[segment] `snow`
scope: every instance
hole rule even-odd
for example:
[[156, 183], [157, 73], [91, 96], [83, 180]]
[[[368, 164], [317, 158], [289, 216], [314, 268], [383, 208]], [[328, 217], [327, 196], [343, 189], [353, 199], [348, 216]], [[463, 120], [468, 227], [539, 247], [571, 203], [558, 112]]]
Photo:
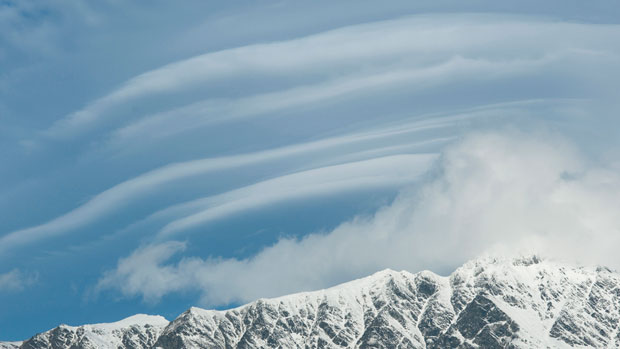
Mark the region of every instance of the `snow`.
[[[430, 280], [438, 286], [438, 291], [420, 309], [420, 314], [424, 314], [430, 300], [447, 311], [452, 311], [452, 300], [454, 296], [465, 297], [464, 302], [469, 302], [478, 292], [486, 292], [498, 308], [519, 324], [523, 347], [564, 347], [569, 345], [550, 336], [550, 329], [563, 311], [578, 312], [583, 308], [583, 302], [567, 305], [567, 301], [576, 297], [582, 284], [592, 285], [597, 276], [597, 269], [559, 263], [534, 256], [528, 256], [515, 259], [501, 256], [485, 256], [465, 264], [448, 277], [443, 277], [426, 270], [415, 274], [404, 271], [398, 272], [388, 269], [376, 273], [372, 275], [319, 291], [305, 292], [269, 299], [264, 299], [230, 310], [236, 312], [243, 313], [258, 302], [276, 308], [281, 306], [297, 315], [302, 309], [317, 309], [320, 304], [324, 304], [349, 311], [352, 321], [364, 322], [364, 309], [373, 308], [372, 304], [368, 304], [371, 299], [382, 299], [386, 302], [390, 302], [387, 287], [390, 282], [402, 289], [406, 289], [408, 285], [414, 285], [416, 278]], [[392, 318], [387, 319], [389, 326], [398, 330], [415, 344], [422, 335], [418, 328], [419, 322], [403, 324]], [[211, 319], [209, 328], [214, 328], [227, 311], [214, 311], [191, 307], [190, 312]], [[548, 299], [541, 292], [545, 287], [549, 289], [552, 298]], [[329, 343], [330, 337], [325, 333], [319, 332], [319, 337]], [[452, 323], [458, 318], [458, 314], [454, 312]], [[335, 327], [341, 326], [340, 322], [334, 322]], [[547, 310], [550, 303], [554, 308]]]
[[137, 314], [116, 322], [108, 323], [104, 323], [83, 325], [86, 329], [86, 327], [102, 329], [110, 331], [114, 330], [118, 330], [129, 327], [134, 326], [145, 326], [147, 325], [164, 327], [170, 322], [163, 317], [158, 315]]
[[[116, 322], [108, 323], [89, 324], [78, 326], [61, 325], [57, 328], [63, 330], [63, 333], [69, 332], [70, 343], [66, 342], [68, 347], [82, 347], [106, 349], [111, 349], [124, 348], [127, 343], [123, 343], [124, 339], [136, 342], [130, 345], [138, 345], [145, 346], [154, 341], [162, 331], [170, 322], [163, 317], [156, 315], [137, 314]], [[64, 336], [61, 334], [56, 334], [51, 330], [36, 336], [39, 343], [46, 343], [51, 346], [51, 342], [56, 341], [53, 337], [57, 335]], [[131, 329], [135, 329], [139, 333], [128, 331]]]
[[[365, 337], [370, 323], [377, 319], [395, 333], [392, 345], [400, 345], [406, 341], [423, 346], [425, 329], [439, 326], [444, 333], [452, 327], [453, 337], [473, 345], [475, 341], [463, 337], [456, 326], [461, 311], [478, 295], [488, 298], [498, 309], [519, 326], [518, 337], [513, 343], [520, 348], [558, 348], [571, 347], [566, 341], [588, 341], [598, 346], [614, 347], [620, 319], [620, 300], [615, 290], [620, 289], [620, 276], [608, 270], [567, 264], [530, 256], [514, 259], [501, 256], [485, 256], [464, 264], [447, 278], [428, 271], [413, 274], [406, 271], [383, 270], [372, 275], [326, 289], [261, 300], [229, 310], [209, 310], [193, 307], [170, 323], [161, 316], [138, 314], [116, 322], [81, 326], [90, 342], [99, 348], [124, 348], [120, 342], [122, 330], [137, 326], [142, 332], [149, 326], [156, 326], [154, 336], [176, 335], [177, 328], [195, 328], [189, 332], [180, 331], [184, 345], [191, 347], [217, 347], [227, 343], [235, 346], [244, 338], [254, 345], [269, 345], [268, 337], [283, 347], [316, 346], [318, 339], [335, 346], [335, 339], [346, 340], [346, 347], [352, 347], [366, 340], [368, 345], [381, 340], [381, 331]], [[564, 318], [568, 326], [554, 326]], [[601, 335], [601, 327], [612, 337]], [[78, 327], [63, 326], [74, 331]]]

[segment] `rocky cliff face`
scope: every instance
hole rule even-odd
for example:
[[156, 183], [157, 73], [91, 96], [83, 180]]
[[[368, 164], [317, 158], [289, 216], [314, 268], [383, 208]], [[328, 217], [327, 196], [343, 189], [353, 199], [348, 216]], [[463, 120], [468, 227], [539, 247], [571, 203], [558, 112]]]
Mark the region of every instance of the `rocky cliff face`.
[[216, 311], [191, 308], [169, 323], [162, 319], [155, 321], [142, 321], [140, 325], [130, 325], [130, 319], [104, 330], [98, 325], [75, 327], [61, 326], [24, 342], [21, 348], [557, 348], [581, 346], [590, 347], [620, 347], [620, 275], [605, 268], [581, 268], [540, 260], [535, 257], [512, 260], [487, 257], [469, 262], [446, 278], [426, 271], [415, 274], [386, 270], [365, 278], [324, 290], [261, 300], [227, 311]]

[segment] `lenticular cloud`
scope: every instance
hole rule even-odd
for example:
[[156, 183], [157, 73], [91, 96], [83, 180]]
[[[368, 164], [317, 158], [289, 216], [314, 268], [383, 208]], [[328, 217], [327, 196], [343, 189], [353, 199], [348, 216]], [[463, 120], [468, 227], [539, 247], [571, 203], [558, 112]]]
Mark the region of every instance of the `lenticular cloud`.
[[[416, 270], [430, 266], [451, 267], [484, 252], [495, 251], [512, 254], [533, 252], [556, 258], [576, 258], [583, 262], [598, 261], [613, 266], [620, 266], [614, 250], [620, 241], [617, 231], [620, 226], [619, 210], [620, 178], [611, 170], [588, 164], [571, 145], [560, 139], [527, 136], [514, 133], [473, 134], [445, 151], [434, 170], [438, 175], [420, 187], [404, 190], [393, 203], [379, 210], [371, 217], [359, 217], [343, 224], [327, 234], [312, 234], [301, 239], [283, 239], [247, 260], [184, 258], [177, 263], [166, 263], [171, 256], [183, 249], [183, 245], [176, 242], [145, 246], [120, 261], [117, 269], [106, 274], [99, 284], [100, 288], [117, 288], [127, 295], [141, 295], [150, 300], [156, 300], [165, 293], [197, 288], [203, 292], [203, 302], [210, 305], [221, 304], [320, 288], [385, 268]], [[163, 282], [142, 283], [143, 276], [150, 275]]]

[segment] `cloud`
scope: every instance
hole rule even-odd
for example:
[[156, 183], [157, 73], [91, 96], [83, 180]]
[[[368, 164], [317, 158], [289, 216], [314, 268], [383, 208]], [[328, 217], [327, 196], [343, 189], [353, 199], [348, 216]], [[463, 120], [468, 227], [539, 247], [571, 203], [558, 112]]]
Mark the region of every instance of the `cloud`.
[[308, 86], [296, 87], [287, 90], [229, 100], [208, 100], [143, 118], [113, 132], [108, 141], [108, 147], [122, 148], [128, 143], [138, 140], [151, 142], [166, 137], [170, 137], [185, 131], [220, 123], [264, 115], [285, 109], [298, 108], [304, 105], [320, 104], [336, 98], [355, 94], [372, 93], [387, 86], [395, 87], [407, 85], [407, 93], [415, 93], [439, 85], [467, 79], [494, 79], [504, 76], [522, 74], [527, 71], [535, 71], [557, 61], [558, 57], [545, 57], [527, 60], [493, 61], [478, 59], [470, 59], [457, 56], [434, 65], [409, 69], [398, 69], [374, 74], [341, 78]]
[[[117, 0], [87, 3], [80, 0], [10, 0], [0, 5], [0, 152], [0, 231], [0, 261], [7, 290], [27, 289], [32, 275], [18, 263], [27, 254], [44, 274], [57, 274], [52, 284], [36, 285], [35, 294], [45, 294], [56, 285], [75, 284], [76, 293], [93, 270], [112, 269], [102, 277], [99, 288], [154, 303], [170, 293], [186, 293], [166, 300], [182, 304], [199, 293], [208, 306], [330, 286], [383, 268], [446, 271], [484, 249], [524, 249], [533, 243], [555, 255], [570, 254], [589, 261], [579, 245], [600, 254], [601, 262], [614, 266], [611, 210], [616, 212], [617, 189], [601, 183], [615, 172], [592, 164], [559, 140], [509, 135], [471, 137], [446, 150], [428, 176], [417, 176], [428, 166], [425, 158], [460, 140], [464, 132], [510, 125], [550, 128], [582, 142], [580, 151], [617, 151], [617, 97], [620, 25], [586, 22], [619, 22], [608, 13], [574, 7], [523, 5], [513, 13], [550, 13], [553, 18], [495, 14], [488, 11], [507, 11], [504, 5], [480, 4], [465, 7], [488, 14], [428, 14], [394, 18], [408, 13], [443, 12], [451, 6], [394, 4], [376, 11], [373, 1], [349, 11], [328, 6], [260, 6], [198, 1], [192, 7], [157, 1], [146, 6]], [[373, 201], [413, 183], [392, 203], [376, 212], [306, 236], [309, 227], [330, 225], [357, 207], [378, 207], [386, 201]], [[516, 166], [506, 171], [524, 174], [503, 180], [490, 165], [514, 154]], [[280, 233], [266, 228], [262, 234], [226, 234], [230, 227], [260, 231], [253, 223], [299, 230]], [[330, 212], [314, 221], [286, 216], [290, 209]], [[67, 260], [85, 264], [71, 273], [58, 272]], [[486, 147], [504, 155], [474, 153]], [[302, 16], [307, 10], [330, 16]], [[253, 28], [250, 32], [234, 25], [242, 22]], [[459, 167], [458, 158], [471, 165], [469, 169]], [[340, 207], [357, 199], [356, 207]]]
[[[354, 133], [252, 153], [196, 160], [167, 165], [122, 182], [98, 194], [84, 204], [65, 214], [43, 224], [14, 231], [0, 237], [0, 253], [11, 248], [54, 236], [62, 235], [91, 223], [125, 207], [142, 196], [164, 188], [166, 184], [196, 176], [222, 170], [283, 160], [287, 160], [289, 164], [297, 164], [306, 168], [310, 166], [321, 167], [338, 157], [343, 161], [359, 152], [383, 145], [411, 145], [411, 141], [398, 137], [425, 130], [451, 127], [462, 121], [486, 115], [483, 110], [466, 113], [399, 123], [395, 125]], [[316, 160], [319, 153], [327, 152], [329, 156], [320, 156], [320, 162]]]
[[375, 158], [368, 160], [323, 167], [291, 174], [274, 178], [214, 196], [195, 200], [181, 205], [187, 210], [198, 211], [169, 223], [160, 231], [159, 236], [168, 236], [206, 223], [211, 221], [249, 210], [280, 202], [312, 197], [343, 194], [343, 192], [386, 187], [399, 187], [412, 182], [429, 168], [436, 155], [432, 154], [404, 154]]
[[619, 213], [620, 178], [617, 171], [590, 163], [567, 141], [543, 134], [537, 136], [508, 132], [476, 134], [449, 148], [442, 155], [434, 179], [415, 189], [403, 190], [395, 201], [368, 217], [360, 217], [342, 224], [331, 232], [311, 234], [299, 239], [284, 238], [248, 259], [183, 257], [175, 263], [168, 260], [183, 250], [184, 243], [171, 241], [143, 246], [128, 257], [119, 260], [117, 268], [106, 273], [99, 282], [99, 289], [116, 289], [128, 296], [142, 296], [145, 300], [154, 301], [171, 292], [194, 290], [202, 291], [202, 302], [209, 306], [249, 301], [261, 297], [276, 296], [293, 292], [322, 288], [388, 267], [415, 271], [432, 266], [436, 270], [447, 270], [485, 251], [500, 251], [504, 253], [541, 253], [547, 256], [620, 267], [616, 249], [620, 242], [620, 220]]
[[31, 275], [27, 275], [17, 269], [14, 269], [10, 271], [0, 275], [0, 292], [5, 291], [20, 291], [36, 282], [37, 278], [36, 274]]
[[[284, 81], [279, 85], [294, 81], [299, 93], [305, 90], [298, 86], [330, 84], [325, 91], [319, 89], [307, 94], [305, 100], [329, 97], [372, 85], [396, 83], [408, 79], [425, 77], [419, 72], [440, 70], [448, 77], [453, 66], [466, 63], [489, 62], [501, 65], [503, 69], [522, 69], [519, 64], [511, 68], [509, 62], [524, 62], [589, 52], [606, 52], [610, 49], [608, 44], [618, 33], [618, 26], [600, 26], [494, 15], [426, 15], [351, 26], [291, 40], [251, 45], [203, 54], [166, 65], [139, 75], [125, 82], [121, 86], [73, 113], [59, 120], [43, 133], [53, 139], [72, 138], [121, 113], [108, 113], [123, 104], [134, 105], [143, 98], [174, 94], [201, 86], [216, 86], [220, 81], [251, 80], [260, 77]], [[305, 98], [302, 92], [297, 98], [297, 104]], [[432, 66], [443, 61], [448, 67]], [[490, 66], [491, 74], [496, 69]], [[480, 77], [487, 76], [481, 72]]]
[[[125, 279], [126, 283], [123, 287], [129, 293], [140, 293], [144, 295], [144, 299], [151, 302], [157, 301], [165, 294], [172, 291], [179, 291], [188, 287], [191, 280], [184, 275], [179, 274], [174, 267], [160, 265], [163, 261], [167, 260], [175, 254], [185, 249], [185, 243], [173, 241], [136, 250], [127, 261], [122, 260], [114, 274], [110, 273], [99, 282], [97, 288], [102, 289], [110, 287], [118, 287], [116, 283], [121, 277]], [[135, 273], [136, 270], [140, 270], [140, 273]]]

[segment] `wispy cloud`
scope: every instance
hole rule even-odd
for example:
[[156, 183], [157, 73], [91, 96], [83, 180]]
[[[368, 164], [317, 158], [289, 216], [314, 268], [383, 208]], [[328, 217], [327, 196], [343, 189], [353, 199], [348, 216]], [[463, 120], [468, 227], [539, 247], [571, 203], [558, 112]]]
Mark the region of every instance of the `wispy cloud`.
[[0, 3], [0, 42], [4, 46], [0, 54], [0, 63], [8, 63], [3, 55], [9, 53], [10, 49], [16, 49], [22, 53], [27, 52], [33, 54], [51, 53], [57, 50], [56, 44], [60, 38], [60, 21], [65, 20], [88, 23], [94, 21], [96, 15], [85, 3], [78, 1], [52, 1], [42, 2], [30, 0], [7, 0]]
[[28, 275], [17, 269], [14, 269], [10, 271], [2, 274], [0, 274], [0, 292], [5, 291], [21, 291], [26, 287], [30, 286], [35, 283], [38, 277], [36, 274]]
[[616, 199], [620, 193], [620, 178], [615, 171], [591, 165], [566, 141], [547, 135], [536, 137], [510, 133], [506, 134], [483, 134], [470, 137], [445, 152], [442, 158], [439, 177], [429, 182], [418, 191], [406, 190], [391, 204], [381, 209], [372, 217], [361, 217], [343, 224], [327, 234], [312, 234], [300, 239], [283, 239], [248, 259], [229, 259], [185, 257], [177, 263], [166, 262], [171, 256], [183, 250], [184, 243], [168, 242], [144, 246], [128, 257], [120, 260], [117, 269], [106, 273], [99, 283], [99, 288], [114, 288], [129, 296], [141, 296], [153, 302], [164, 294], [189, 289], [202, 291], [204, 303], [210, 305], [224, 304], [299, 291], [321, 288], [387, 267], [414, 270], [431, 266], [435, 269], [449, 268], [488, 249], [500, 249], [503, 253], [538, 252], [558, 258], [579, 259], [583, 262], [603, 263], [615, 267], [620, 266], [615, 248], [620, 243], [618, 211], [620, 207]]
[[388, 86], [394, 88], [406, 84], [408, 93], [415, 93], [439, 85], [458, 82], [467, 79], [496, 79], [504, 76], [521, 74], [538, 70], [557, 61], [559, 57], [549, 56], [532, 59], [505, 61], [493, 61], [478, 59], [470, 59], [457, 56], [438, 64], [404, 70], [400, 69], [365, 75], [337, 79], [309, 86], [297, 87], [283, 91], [230, 100], [208, 100], [170, 111], [143, 118], [113, 132], [108, 141], [108, 147], [121, 148], [132, 142], [152, 142], [165, 137], [170, 137], [182, 132], [219, 123], [259, 116], [268, 117], [269, 113], [316, 103], [324, 103], [332, 99], [352, 94], [371, 93]]
[[415, 181], [417, 177], [428, 170], [436, 155], [432, 154], [411, 154], [407, 155], [395, 155], [368, 160], [319, 168], [278, 177], [211, 197], [199, 199], [182, 205], [184, 208], [199, 211], [168, 223], [160, 232], [159, 236], [166, 236], [198, 226], [217, 219], [249, 210], [284, 201], [328, 195], [339, 195], [348, 191], [386, 187], [398, 187]]
[[[477, 15], [463, 16], [431, 15], [352, 26], [292, 40], [265, 44], [258, 44], [209, 53], [170, 64], [132, 78], [115, 90], [60, 120], [44, 133], [51, 138], [70, 138], [113, 116], [105, 113], [125, 103], [134, 103], [141, 98], [194, 88], [199, 85], [216, 84], [223, 79], [262, 76], [296, 78], [297, 85], [319, 80], [329, 80], [338, 75], [359, 76], [348, 80], [338, 80], [324, 91], [318, 90], [303, 97], [296, 92], [298, 103], [340, 94], [374, 85], [415, 78], [421, 78], [438, 69], [447, 73], [458, 64], [512, 60], [526, 62], [576, 48], [595, 51], [609, 49], [608, 40], [617, 35], [618, 28], [614, 26], [598, 26], [510, 17]], [[451, 61], [455, 52], [459, 52], [464, 58]], [[432, 67], [436, 62], [446, 61], [447, 66]], [[381, 74], [387, 67], [390, 72]], [[530, 39], [534, 36], [538, 37], [535, 42]], [[432, 75], [427, 77], [430, 83]]]
[[[253, 153], [224, 157], [203, 159], [168, 165], [120, 183], [97, 195], [76, 209], [43, 224], [15, 231], [0, 237], [0, 251], [7, 250], [15, 246], [31, 243], [38, 240], [64, 234], [93, 222], [128, 205], [143, 195], [162, 188], [166, 184], [187, 178], [217, 171], [295, 157], [299, 160], [306, 156], [306, 161], [331, 148], [330, 156], [322, 158], [322, 162], [329, 162], [329, 158], [340, 157], [379, 145], [378, 141], [388, 141], [388, 144], [394, 144], [395, 136], [413, 133], [423, 130], [453, 126], [460, 121], [481, 116], [474, 113], [414, 121], [382, 128], [335, 137]], [[320, 162], [315, 162], [315, 166], [321, 166]], [[353, 148], [347, 147], [355, 144]], [[309, 166], [307, 164], [297, 166]]]
[[[518, 13], [552, 14], [555, 18], [491, 13], [507, 7], [491, 0], [463, 6], [486, 14], [445, 14], [449, 7], [400, 1], [385, 7], [368, 0], [355, 7], [279, 4], [263, 5], [194, 1], [184, 7], [158, 0], [145, 7], [136, 2], [60, 0], [0, 1], [0, 266], [0, 287], [4, 300], [20, 299], [36, 277], [26, 265], [53, 277], [33, 290], [33, 310], [26, 317], [47, 323], [56, 317], [55, 303], [43, 302], [49, 292], [60, 295], [59, 304], [72, 304], [72, 294], [60, 291], [73, 283], [77, 294], [94, 271], [119, 263], [102, 277], [98, 287], [154, 302], [172, 292], [182, 292], [166, 308], [193, 301], [201, 293], [204, 304], [214, 305], [325, 287], [387, 267], [414, 271], [427, 267], [442, 272], [487, 248], [504, 247], [506, 252], [533, 246], [555, 256], [570, 255], [614, 266], [620, 265], [612, 248], [618, 245], [618, 171], [590, 163], [595, 156], [618, 161], [616, 84], [620, 79], [620, 26], [612, 11], [603, 14], [599, 7], [519, 5]], [[468, 132], [511, 128], [526, 130], [552, 129], [576, 141], [587, 157], [547, 134], [480, 134], [462, 139]], [[14, 324], [10, 312], [24, 308], [14, 304], [0, 320], [12, 332], [37, 332], [36, 324]], [[101, 301], [67, 308], [67, 321], [85, 311], [97, 314]], [[343, 222], [357, 207], [380, 207], [374, 213]], [[291, 210], [329, 213], [323, 217], [291, 217]], [[70, 273], [60, 270], [70, 262], [84, 264]], [[383, 201], [397, 193], [399, 198], [387, 205]], [[251, 32], [234, 24], [247, 23]], [[25, 252], [32, 260], [20, 263]], [[328, 226], [329, 231], [307, 233]]]

